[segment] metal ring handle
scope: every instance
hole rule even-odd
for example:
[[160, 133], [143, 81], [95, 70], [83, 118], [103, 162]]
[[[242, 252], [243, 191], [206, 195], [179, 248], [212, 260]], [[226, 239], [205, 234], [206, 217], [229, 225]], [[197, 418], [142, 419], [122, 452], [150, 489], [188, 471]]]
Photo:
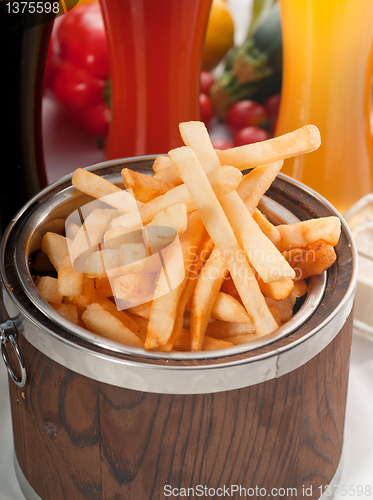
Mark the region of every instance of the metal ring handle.
[[[5, 364], [9, 374], [11, 378], [16, 385], [20, 387], [24, 387], [26, 383], [27, 378], [25, 365], [23, 359], [23, 357], [16, 339], [17, 333], [14, 324], [12, 320], [6, 320], [0, 324], [0, 331], [1, 353]], [[19, 365], [21, 376], [20, 378], [16, 375], [9, 362], [7, 353], [6, 348], [6, 344], [10, 342], [16, 355]]]

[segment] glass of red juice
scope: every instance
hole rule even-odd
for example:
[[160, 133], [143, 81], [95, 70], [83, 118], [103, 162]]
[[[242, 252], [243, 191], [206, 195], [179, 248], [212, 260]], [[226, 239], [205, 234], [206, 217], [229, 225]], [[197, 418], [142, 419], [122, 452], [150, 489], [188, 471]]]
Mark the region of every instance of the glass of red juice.
[[178, 126], [181, 121], [199, 120], [199, 80], [204, 40], [212, 0], [100, 0], [109, 44], [111, 80], [111, 123], [106, 148], [106, 157], [110, 159], [139, 155], [164, 153], [182, 144]]

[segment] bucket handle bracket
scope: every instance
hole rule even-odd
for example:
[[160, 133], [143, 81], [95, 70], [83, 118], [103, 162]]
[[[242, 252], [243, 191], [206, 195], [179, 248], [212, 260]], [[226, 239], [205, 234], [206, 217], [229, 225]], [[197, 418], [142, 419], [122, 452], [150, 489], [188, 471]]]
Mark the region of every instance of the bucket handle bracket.
[[[13, 320], [9, 319], [0, 323], [0, 335], [1, 353], [6, 367], [8, 371], [9, 375], [15, 384], [21, 388], [25, 386], [27, 378], [26, 370], [22, 354], [19, 346], [16, 339], [17, 337], [17, 333]], [[14, 351], [19, 364], [20, 377], [16, 375], [15, 371], [13, 369], [10, 364], [6, 348], [6, 344], [10, 343]]]

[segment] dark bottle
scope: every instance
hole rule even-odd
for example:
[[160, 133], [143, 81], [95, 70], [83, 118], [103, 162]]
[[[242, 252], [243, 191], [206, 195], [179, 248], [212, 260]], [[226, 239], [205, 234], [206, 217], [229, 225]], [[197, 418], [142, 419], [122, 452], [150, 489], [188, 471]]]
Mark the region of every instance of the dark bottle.
[[[41, 113], [42, 105], [44, 71], [55, 14], [52, 10], [47, 13], [45, 7], [49, 2], [8, 2], [0, 1], [0, 58], [1, 118], [3, 126], [0, 135], [1, 175], [0, 188], [0, 205], [1, 235], [17, 211], [35, 194], [47, 184], [43, 153]], [[38, 4], [40, 12], [33, 12], [32, 3], [34, 7]]]

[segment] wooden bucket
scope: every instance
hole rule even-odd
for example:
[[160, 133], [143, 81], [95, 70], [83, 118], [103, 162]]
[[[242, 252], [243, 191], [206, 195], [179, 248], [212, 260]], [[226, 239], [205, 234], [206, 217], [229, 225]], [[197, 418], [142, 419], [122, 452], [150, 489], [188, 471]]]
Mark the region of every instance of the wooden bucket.
[[[141, 349], [114, 345], [66, 322], [53, 313], [37, 292], [28, 270], [28, 258], [53, 219], [66, 217], [82, 200], [71, 185], [69, 176], [40, 192], [15, 218], [3, 238], [1, 271], [3, 283], [3, 301], [9, 320], [1, 324], [2, 352], [10, 373], [9, 384], [13, 426], [16, 472], [25, 498], [49, 500], [111, 500], [187, 498], [319, 498], [340, 471], [352, 327], [352, 315], [356, 276], [356, 252], [350, 232], [343, 219], [341, 237], [336, 249], [338, 260], [316, 284], [304, 310], [302, 305], [293, 324], [259, 343], [206, 353], [148, 353]], [[296, 181], [280, 174], [262, 202], [274, 218], [287, 219], [290, 210], [299, 220], [338, 214], [328, 202]], [[105, 163], [92, 167], [94, 172], [116, 181], [123, 166], [149, 172], [153, 156]]]

